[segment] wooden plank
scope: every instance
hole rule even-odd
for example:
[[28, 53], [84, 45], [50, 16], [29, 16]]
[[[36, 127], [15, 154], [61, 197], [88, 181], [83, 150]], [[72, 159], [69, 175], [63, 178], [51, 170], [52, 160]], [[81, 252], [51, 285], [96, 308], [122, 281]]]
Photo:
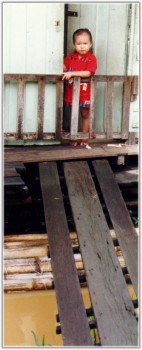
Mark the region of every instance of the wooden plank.
[[40, 178], [43, 199], [46, 225], [48, 229], [49, 246], [52, 262], [52, 266], [55, 282], [55, 287], [59, 311], [62, 328], [63, 340], [64, 345], [73, 346], [82, 345], [92, 345], [92, 342], [89, 329], [82, 298], [76, 269], [75, 268], [71, 243], [69, 236], [68, 227], [64, 207], [62, 195], [60, 187], [56, 164], [52, 162], [53, 163], [45, 163], [39, 164]]
[[42, 79], [40, 79], [38, 83], [38, 117], [37, 134], [37, 138], [39, 139], [43, 139], [43, 126], [44, 112], [44, 108], [45, 92], [45, 81]]
[[131, 95], [131, 78], [129, 77], [127, 77], [124, 82], [123, 102], [123, 106], [122, 121], [122, 139], [126, 139], [128, 138], [129, 124], [130, 105]]
[[64, 164], [64, 168], [66, 181], [74, 219], [78, 236], [89, 287], [90, 296], [98, 327], [101, 345], [108, 346], [128, 346], [137, 345], [138, 340], [137, 329], [137, 322], [135, 318], [133, 307], [121, 269], [115, 252], [114, 247], [98, 196], [93, 180], [90, 173], [89, 168], [86, 162], [69, 162]]
[[24, 81], [22, 78], [18, 81], [18, 85], [17, 100], [17, 119], [18, 117], [17, 124], [17, 139], [22, 139], [23, 137], [23, 123], [24, 107]]
[[138, 238], [130, 217], [130, 216], [118, 186], [116, 183], [113, 172], [112, 171], [107, 160], [96, 160], [92, 162], [100, 185], [107, 207], [117, 237], [126, 263], [136, 294], [138, 295]]
[[107, 83], [106, 98], [106, 138], [108, 139], [112, 139], [113, 137], [113, 100], [114, 86], [114, 82], [111, 80], [110, 79]]
[[39, 147], [15, 147], [5, 148], [4, 153], [4, 162], [19, 162], [24, 160], [24, 163], [35, 162], [53, 161], [58, 160], [65, 160], [89, 158], [96, 157], [96, 158], [101, 157], [109, 157], [121, 155], [138, 155], [139, 151], [139, 145], [127, 145], [124, 147], [120, 147], [118, 148], [116, 143], [116, 148], [113, 146], [108, 148], [107, 145], [100, 145], [95, 144], [93, 147], [92, 145], [90, 150], [85, 147], [80, 146], [72, 148], [72, 147], [68, 145], [64, 146], [49, 146], [43, 147], [45, 146]]
[[4, 81], [13, 81], [11, 80], [18, 81], [16, 80], [22, 79], [26, 81], [38, 82], [42, 77], [43, 79], [44, 77], [45, 81], [52, 82], [56, 82], [57, 80], [61, 80], [62, 76], [60, 75], [48, 74], [50, 75], [39, 74], [41, 75], [37, 74], [4, 74]]
[[78, 126], [79, 112], [79, 103], [80, 87], [80, 77], [74, 77], [73, 90], [72, 108], [71, 111], [71, 131], [70, 129], [71, 138], [75, 138], [78, 130]]
[[132, 82], [131, 97], [131, 101], [133, 101], [137, 98], [138, 92], [138, 76], [134, 76]]
[[63, 118], [63, 81], [58, 81], [56, 84], [56, 134], [55, 138], [59, 140], [61, 139], [62, 135]]
[[132, 145], [136, 143], [136, 133], [134, 132], [129, 132], [128, 137], [128, 143]]
[[90, 137], [92, 137], [96, 135], [96, 95], [97, 81], [96, 83], [95, 78], [93, 75], [91, 78], [91, 88], [90, 105]]
[[[17, 80], [19, 80], [19, 78], [25, 79], [25, 81], [37, 81], [42, 77], [44, 77], [46, 81], [50, 81], [54, 82], [57, 80], [63, 79], [62, 78], [62, 76], [57, 74], [47, 74], [49, 75], [43, 74], [13, 74], [9, 73], [11, 74], [4, 74], [4, 81]], [[126, 77], [125, 75], [96, 75], [95, 77], [95, 81], [99, 82], [104, 82], [108, 81], [110, 77], [114, 79], [112, 80], [118, 82], [124, 81]], [[90, 82], [90, 78], [83, 78], [82, 77], [81, 82]], [[132, 79], [135, 77], [133, 76], [126, 76], [128, 77]], [[138, 79], [138, 76], [134, 76], [137, 77]]]

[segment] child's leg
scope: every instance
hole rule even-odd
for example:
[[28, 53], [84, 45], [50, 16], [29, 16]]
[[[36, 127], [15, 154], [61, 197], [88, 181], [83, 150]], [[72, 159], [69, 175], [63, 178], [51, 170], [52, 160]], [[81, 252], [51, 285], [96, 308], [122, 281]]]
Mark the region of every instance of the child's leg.
[[82, 132], [89, 132], [89, 123], [90, 109], [88, 108], [81, 108], [82, 123]]
[[[89, 131], [89, 121], [90, 113], [90, 109], [86, 108], [81, 108], [82, 124], [82, 132], [86, 132], [87, 134]], [[80, 144], [81, 145], [88, 145], [88, 139], [83, 139]]]

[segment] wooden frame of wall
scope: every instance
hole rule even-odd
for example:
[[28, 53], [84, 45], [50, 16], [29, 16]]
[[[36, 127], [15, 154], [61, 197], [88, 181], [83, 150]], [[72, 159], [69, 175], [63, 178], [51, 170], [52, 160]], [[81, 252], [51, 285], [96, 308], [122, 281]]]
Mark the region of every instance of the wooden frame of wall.
[[[60, 140], [67, 139], [65, 140], [85, 138], [95, 134], [96, 139], [104, 139], [108, 140], [117, 139], [127, 140], [131, 143], [135, 143], [136, 133], [129, 132], [130, 104], [136, 97], [138, 93], [138, 76], [109, 76], [103, 75], [93, 76], [87, 79], [83, 79], [76, 77], [74, 78], [72, 110], [71, 115], [71, 123], [70, 132], [65, 132], [63, 129], [63, 90], [64, 84], [61, 75], [50, 75], [16, 74], [4, 74], [4, 82], [13, 81], [17, 81], [17, 131], [14, 133], [4, 133], [4, 140], [35, 140], [39, 141], [52, 140]], [[23, 130], [24, 106], [24, 87], [26, 82], [38, 82], [38, 112], [37, 129], [35, 133], [25, 133]], [[43, 131], [44, 110], [45, 90], [45, 83], [56, 83], [56, 128], [55, 133], [48, 133]], [[79, 96], [80, 82], [91, 82], [91, 95], [90, 99], [91, 103], [90, 108], [90, 130], [89, 135], [78, 131], [79, 109]], [[96, 109], [95, 100], [98, 82], [104, 82], [106, 85], [105, 112], [105, 121], [106, 129], [104, 133], [96, 133]], [[117, 82], [122, 82], [123, 84], [122, 114], [121, 121], [121, 132], [114, 132], [113, 127], [113, 120], [114, 116], [113, 107], [114, 83]]]

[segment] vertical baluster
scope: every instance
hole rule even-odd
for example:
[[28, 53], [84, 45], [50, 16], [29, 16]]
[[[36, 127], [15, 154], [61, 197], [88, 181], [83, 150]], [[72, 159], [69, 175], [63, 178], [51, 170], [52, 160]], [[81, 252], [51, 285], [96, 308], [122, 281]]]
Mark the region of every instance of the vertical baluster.
[[91, 85], [90, 102], [90, 131], [89, 129], [90, 133], [90, 137], [95, 137], [96, 131], [96, 91], [97, 81], [96, 81], [94, 76], [92, 76], [91, 79]]
[[73, 91], [72, 107], [71, 116], [71, 128], [70, 135], [71, 133], [71, 138], [76, 138], [77, 136], [78, 126], [79, 110], [79, 103], [80, 87], [80, 77], [76, 77], [74, 78]]
[[59, 140], [62, 138], [62, 134], [63, 118], [63, 81], [57, 81], [56, 84], [56, 139], [60, 139]]
[[24, 107], [24, 82], [23, 78], [21, 78], [18, 80], [18, 84], [17, 101], [17, 118], [18, 116], [17, 125], [17, 139], [22, 139], [23, 137], [23, 123]]
[[106, 138], [108, 139], [112, 139], [113, 137], [113, 100], [114, 86], [114, 82], [112, 80], [108, 80], [107, 83], [106, 100]]
[[122, 139], [126, 139], [128, 138], [129, 126], [129, 121], [130, 109], [131, 91], [131, 77], [126, 77], [125, 81], [124, 82], [123, 99], [123, 104], [122, 121]]
[[43, 139], [43, 126], [44, 112], [44, 108], [45, 92], [45, 83], [44, 78], [41, 78], [38, 82], [38, 119], [37, 134], [37, 138], [39, 139]]

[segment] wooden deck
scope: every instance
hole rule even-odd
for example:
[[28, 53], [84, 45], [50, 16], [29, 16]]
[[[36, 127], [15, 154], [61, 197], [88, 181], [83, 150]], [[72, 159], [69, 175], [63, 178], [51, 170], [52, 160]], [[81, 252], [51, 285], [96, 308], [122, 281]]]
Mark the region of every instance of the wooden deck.
[[[114, 247], [98, 196], [96, 188], [91, 176], [89, 168], [85, 161], [76, 162], [65, 162], [64, 167], [65, 176], [72, 210], [79, 241], [84, 264], [93, 308], [98, 328], [101, 345], [106, 346], [133, 346], [138, 344], [138, 328], [133, 305], [115, 252]], [[70, 240], [64, 214], [63, 201], [61, 194], [57, 168], [55, 162], [47, 163], [46, 162], [39, 165], [41, 187], [42, 190], [46, 224], [48, 231], [52, 262], [53, 271], [55, 278], [55, 285], [64, 342], [67, 345], [90, 345], [90, 340], [87, 327], [85, 320], [85, 311], [80, 299], [77, 280], [74, 268], [74, 262], [71, 258]], [[120, 246], [125, 249], [125, 256], [134, 286], [137, 294], [138, 287], [137, 264], [138, 259], [137, 255], [138, 243], [136, 233], [129, 219], [127, 209], [124, 205], [117, 186], [114, 182], [113, 176], [109, 167], [107, 161], [95, 161], [94, 166], [99, 181], [105, 195], [105, 198], [109, 211], [110, 207], [107, 201], [110, 201], [109, 192], [111, 185], [115, 188], [115, 195], [111, 200], [115, 213], [119, 205], [121, 217], [117, 213], [113, 216], [111, 211], [112, 220], [116, 221], [116, 233], [120, 239]], [[104, 182], [101, 175], [105, 171], [105, 178], [109, 177], [108, 192], [102, 186]], [[135, 260], [131, 259], [130, 253], [130, 248], [134, 250]], [[73, 280], [72, 289], [70, 290], [68, 283], [71, 277]], [[81, 324], [78, 328], [79, 319], [82, 320]], [[83, 332], [86, 326], [86, 336]], [[127, 223], [130, 231], [127, 230]], [[116, 199], [119, 198], [119, 204]], [[69, 332], [66, 336], [66, 331]]]
[[4, 162], [19, 162], [30, 163], [41, 162], [52, 161], [65, 160], [78, 159], [106, 157], [110, 157], [124, 155], [138, 155], [139, 151], [139, 145], [137, 144], [133, 145], [129, 145], [116, 143], [111, 144], [107, 143], [108, 144], [99, 143], [90, 144], [89, 149], [84, 146], [79, 146], [75, 147], [67, 145], [50, 146], [36, 147], [37, 146], [29, 147], [5, 147], [4, 152]]
[[[90, 149], [65, 147], [64, 146], [45, 148], [38, 151], [36, 147], [28, 152], [24, 149], [6, 149], [5, 154], [7, 161], [5, 169], [5, 174], [8, 182], [9, 174], [15, 179], [15, 187], [20, 181], [10, 163], [13, 154], [14, 167], [20, 167], [20, 159], [25, 163], [30, 163], [30, 157], [39, 165], [39, 178], [41, 189], [49, 248], [53, 274], [63, 341], [64, 346], [94, 346], [90, 331], [91, 326], [97, 328], [101, 346], [138, 346], [138, 322], [136, 316], [134, 303], [130, 296], [121, 264], [116, 253], [113, 239], [100, 200], [100, 190], [103, 197], [115, 232], [115, 236], [122, 252], [129, 279], [133, 285], [136, 298], [138, 298], [138, 237], [133, 225], [118, 184], [124, 181], [122, 176], [118, 173], [114, 175], [107, 159], [96, 159], [106, 157], [107, 146], [96, 145]], [[42, 272], [42, 265], [50, 264], [47, 258], [47, 234], [29, 237], [29, 243], [25, 242], [24, 234], [15, 237], [5, 236], [5, 252], [6, 274], [14, 274], [20, 262], [20, 269], [19, 282], [24, 290], [31, 290], [33, 284], [37, 290], [45, 288], [49, 282], [51, 289], [53, 285], [53, 276], [51, 283], [47, 274], [50, 266], [47, 266], [44, 274], [34, 277], [33, 269]], [[82, 258], [82, 267], [85, 272], [91, 300], [91, 313], [95, 318], [91, 324], [88, 319], [82, 297], [78, 272], [72, 245], [72, 238], [69, 231], [59, 171], [57, 162], [62, 159], [63, 171], [70, 205], [76, 230], [77, 237]], [[14, 285], [14, 275], [5, 279], [5, 289], [7, 290]], [[126, 150], [137, 156], [138, 149], [134, 146], [123, 146], [122, 151]], [[132, 172], [124, 178], [128, 183], [138, 181]], [[107, 147], [117, 157], [121, 148]], [[29, 272], [28, 284], [24, 284], [24, 268]], [[90, 151], [96, 153], [90, 157]], [[22, 255], [15, 255], [16, 250]], [[39, 247], [43, 250], [39, 255]], [[23, 179], [20, 186], [24, 186]], [[9, 187], [9, 182], [4, 184]], [[28, 259], [30, 259], [30, 263], [28, 267]], [[80, 151], [81, 157], [77, 156]], [[15, 262], [12, 256], [16, 257]], [[31, 249], [33, 258], [31, 259]]]

